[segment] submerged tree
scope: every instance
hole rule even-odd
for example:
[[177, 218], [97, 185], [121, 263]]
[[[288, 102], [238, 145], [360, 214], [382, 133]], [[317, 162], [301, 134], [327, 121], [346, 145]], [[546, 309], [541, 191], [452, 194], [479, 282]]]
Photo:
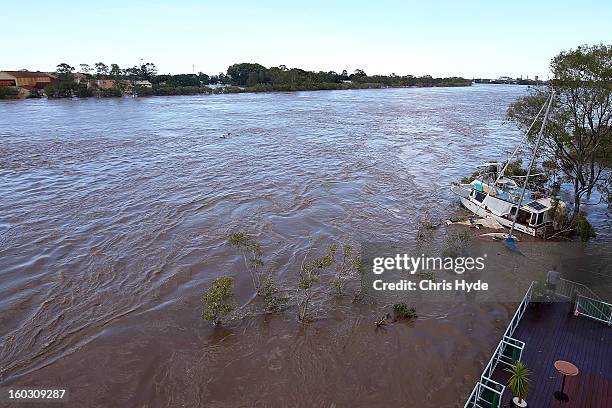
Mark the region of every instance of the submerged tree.
[[259, 270], [264, 264], [262, 258], [264, 253], [261, 244], [254, 238], [242, 232], [236, 232], [229, 235], [229, 241], [231, 245], [240, 249], [243, 255], [245, 265], [251, 276], [254, 288], [263, 301], [266, 313], [272, 313], [281, 310], [287, 303], [289, 299], [278, 288], [271, 274], [260, 274]]
[[334, 263], [335, 255], [337, 251], [337, 245], [332, 243], [328, 246], [326, 251], [322, 256], [309, 260], [308, 258], [313, 246], [311, 246], [303, 259], [299, 274], [298, 291], [298, 320], [305, 321], [308, 316], [308, 312], [313, 293], [313, 286], [320, 281], [320, 275], [323, 270], [329, 267]]
[[338, 296], [343, 295], [343, 289], [347, 281], [347, 277], [360, 269], [361, 261], [359, 255], [353, 253], [353, 249], [351, 245], [345, 244], [343, 247], [341, 263], [336, 268], [336, 275], [333, 280], [334, 293]]
[[207, 320], [211, 321], [216, 325], [222, 324], [222, 318], [232, 311], [235, 307], [229, 302], [233, 297], [232, 289], [233, 285], [233, 278], [225, 276], [214, 280], [211, 287], [201, 299], [203, 303], [202, 317]]
[[287, 303], [289, 299], [286, 295], [280, 293], [280, 291], [277, 287], [275, 281], [269, 276], [264, 276], [261, 280], [261, 284], [257, 294], [262, 297], [266, 313], [272, 313], [280, 311]]
[[[575, 227], [581, 216], [581, 203], [601, 181], [603, 175], [610, 170], [612, 150], [612, 45], [581, 46], [574, 50], [562, 52], [551, 60], [551, 70], [554, 76], [549, 86], [555, 89], [555, 97], [543, 136], [540, 154], [549, 167], [554, 163], [559, 171], [573, 186], [573, 210], [568, 226]], [[530, 94], [519, 99], [511, 105], [507, 113], [508, 118], [524, 130], [528, 129], [533, 119], [552, 90], [539, 88], [533, 89]]]
[[241, 232], [231, 233], [229, 237], [229, 242], [231, 245], [240, 249], [244, 259], [245, 265], [251, 276], [252, 282], [255, 290], [259, 292], [260, 282], [259, 269], [264, 264], [262, 259], [263, 253], [262, 247], [258, 241], [246, 234]]

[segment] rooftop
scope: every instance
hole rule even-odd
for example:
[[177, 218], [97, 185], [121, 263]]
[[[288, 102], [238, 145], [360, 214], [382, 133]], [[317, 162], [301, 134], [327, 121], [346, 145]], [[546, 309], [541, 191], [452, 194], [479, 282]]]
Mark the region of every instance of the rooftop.
[[37, 72], [25, 71], [0, 71], [1, 73], [5, 73], [10, 75], [16, 78], [29, 78], [44, 77], [48, 77], [55, 78], [55, 76], [45, 72], [35, 71]]

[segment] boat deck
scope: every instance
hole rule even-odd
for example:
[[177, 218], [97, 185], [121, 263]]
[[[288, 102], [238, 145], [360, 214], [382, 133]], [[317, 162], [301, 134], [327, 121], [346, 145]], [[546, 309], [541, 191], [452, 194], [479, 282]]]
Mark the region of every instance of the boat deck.
[[[577, 317], [569, 313], [570, 303], [554, 303], [530, 304], [512, 337], [526, 343], [522, 358], [531, 373], [529, 392], [527, 400], [530, 407], [612, 408], [612, 327], [596, 321], [582, 317]], [[576, 377], [566, 377], [565, 392], [569, 397], [569, 401], [563, 403], [555, 399], [554, 392], [561, 388], [562, 377], [552, 366], [556, 360], [566, 360], [577, 366], [580, 372]], [[506, 385], [509, 374], [504, 371], [504, 367], [501, 363], [496, 369], [493, 378], [496, 381]], [[504, 395], [503, 403], [510, 407], [511, 391], [507, 389]]]

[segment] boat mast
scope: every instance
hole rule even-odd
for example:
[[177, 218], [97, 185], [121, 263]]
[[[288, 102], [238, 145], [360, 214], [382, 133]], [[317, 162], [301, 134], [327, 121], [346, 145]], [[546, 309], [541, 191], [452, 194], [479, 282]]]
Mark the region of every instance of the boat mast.
[[516, 222], [521, 205], [524, 197], [528, 182], [529, 177], [534, 163], [536, 158], [537, 153], [542, 137], [554, 96], [554, 90], [552, 90], [541, 126], [540, 130], [537, 137], [536, 142], [532, 156], [528, 167], [527, 172], [520, 197], [510, 230], [508, 237], [510, 239], [512, 239], [512, 235]]
[[478, 204], [478, 208], [475, 215], [479, 215], [480, 210], [484, 204], [487, 198], [504, 175], [507, 169], [511, 162], [518, 152], [523, 143], [527, 140], [528, 136], [545, 107], [547, 103], [545, 102], [542, 106], [537, 114], [534, 118], [529, 128], [525, 133], [521, 141], [517, 145], [512, 153], [509, 157], [506, 163], [498, 175], [496, 179], [483, 200], [483, 201]]

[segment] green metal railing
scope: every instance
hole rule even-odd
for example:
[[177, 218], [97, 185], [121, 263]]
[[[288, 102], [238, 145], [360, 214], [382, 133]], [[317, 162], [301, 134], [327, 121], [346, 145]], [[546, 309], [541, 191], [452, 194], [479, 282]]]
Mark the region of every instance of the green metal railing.
[[578, 294], [575, 301], [575, 315], [587, 317], [612, 326], [612, 304]]
[[575, 315], [586, 317], [612, 326], [612, 304], [604, 301], [594, 292], [589, 288], [582, 284], [564, 279], [560, 279], [556, 294], [568, 299], [574, 303]]

